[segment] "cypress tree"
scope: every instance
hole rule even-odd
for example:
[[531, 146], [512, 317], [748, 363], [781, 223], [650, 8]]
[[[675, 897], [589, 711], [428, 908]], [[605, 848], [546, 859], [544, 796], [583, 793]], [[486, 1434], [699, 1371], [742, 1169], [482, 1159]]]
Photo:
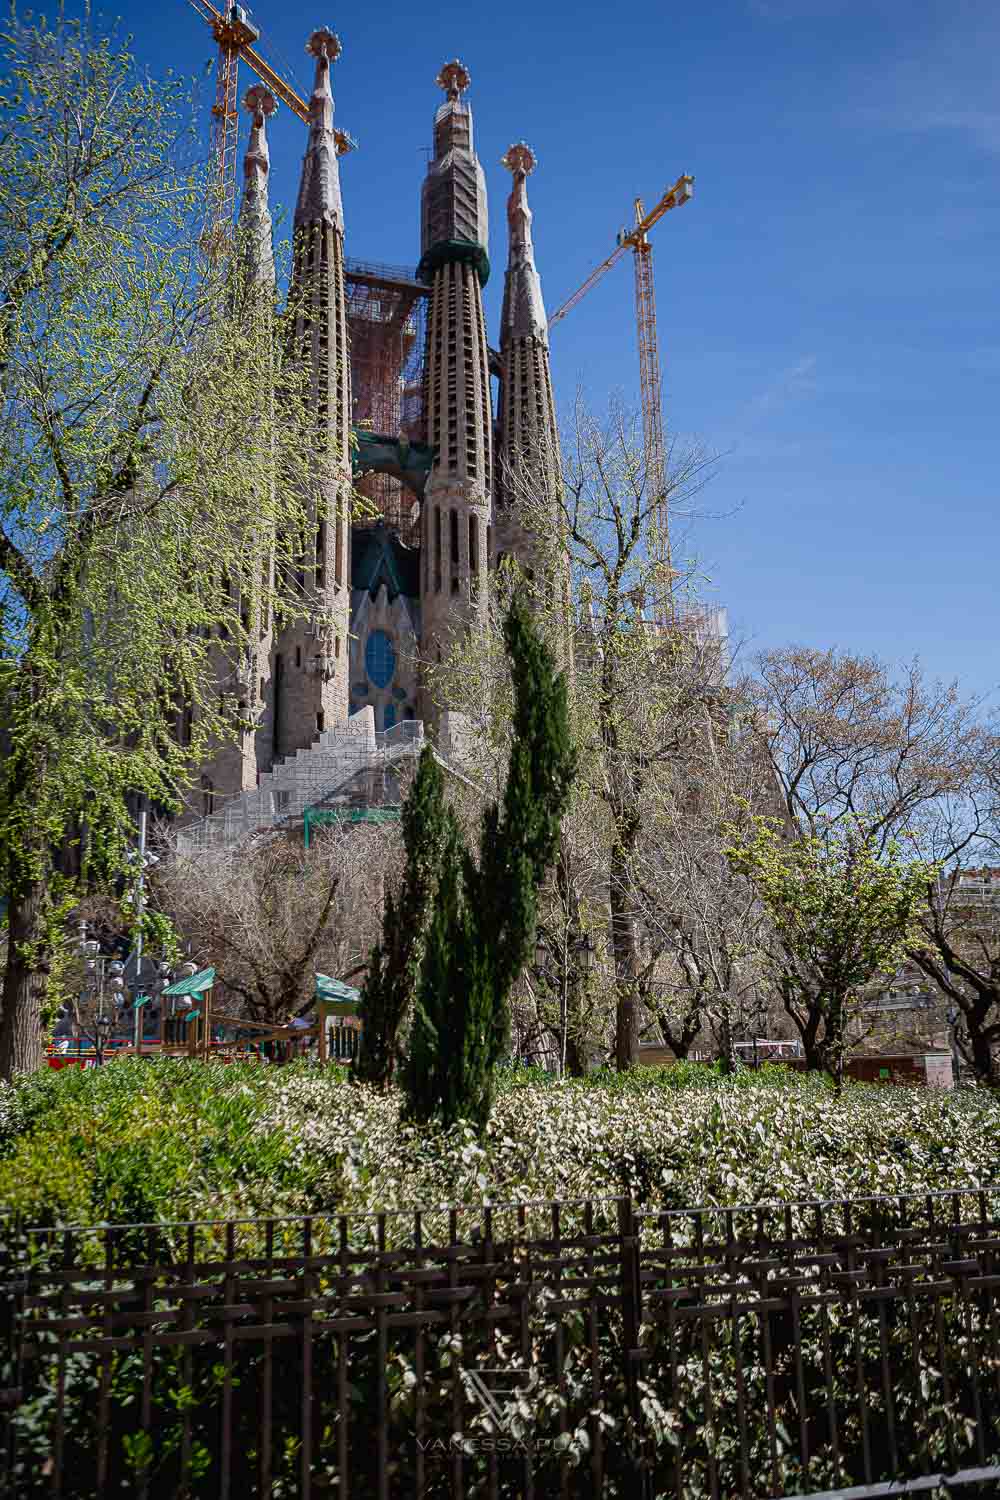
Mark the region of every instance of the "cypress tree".
[[425, 746], [420, 758], [417, 774], [403, 806], [401, 819], [406, 858], [405, 876], [397, 899], [390, 890], [385, 897], [381, 942], [372, 950], [359, 1010], [362, 1027], [359, 1054], [352, 1070], [352, 1079], [386, 1087], [392, 1082], [399, 1053], [399, 1036], [410, 1000], [416, 990], [440, 876], [446, 826], [446, 813], [442, 772], [430, 746]]
[[505, 642], [510, 659], [514, 697], [513, 741], [502, 809], [492, 801], [483, 812], [477, 862], [462, 845], [458, 824], [449, 810], [436, 909], [430, 925], [420, 979], [406, 1080], [409, 1115], [416, 1120], [438, 1119], [447, 1126], [463, 1118], [482, 1130], [492, 1108], [495, 1070], [509, 1046], [509, 992], [528, 955], [535, 931], [537, 894], [554, 854], [576, 764], [569, 729], [566, 683], [523, 606], [514, 603], [505, 623]]

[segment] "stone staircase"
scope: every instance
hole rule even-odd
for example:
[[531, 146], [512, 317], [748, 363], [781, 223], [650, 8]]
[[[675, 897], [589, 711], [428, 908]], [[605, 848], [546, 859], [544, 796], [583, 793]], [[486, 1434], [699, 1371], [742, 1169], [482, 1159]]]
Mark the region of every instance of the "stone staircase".
[[322, 732], [312, 744], [277, 764], [272, 771], [260, 774], [258, 787], [229, 798], [211, 814], [176, 831], [178, 853], [191, 854], [201, 850], [227, 848], [249, 836], [301, 820], [306, 808], [333, 799], [338, 787], [363, 773], [384, 770], [395, 761], [420, 754], [424, 741], [424, 727], [421, 721], [405, 721], [384, 732], [375, 732], [373, 707], [369, 706], [352, 715], [344, 725]]

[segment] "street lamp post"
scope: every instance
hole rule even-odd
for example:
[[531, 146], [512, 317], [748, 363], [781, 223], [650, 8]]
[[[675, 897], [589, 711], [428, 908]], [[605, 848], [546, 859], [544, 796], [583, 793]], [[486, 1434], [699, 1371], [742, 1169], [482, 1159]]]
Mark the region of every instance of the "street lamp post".
[[[81, 922], [79, 929], [79, 951], [84, 961], [84, 983], [80, 998], [90, 997], [93, 1013], [89, 1027], [80, 1019], [79, 1003], [75, 1009], [74, 1025], [78, 1042], [82, 1032], [89, 1029], [94, 1043], [95, 1061], [100, 1066], [103, 1062], [105, 1045], [112, 1035], [125, 991], [124, 964], [118, 959], [109, 959], [100, 953], [100, 941], [87, 937], [87, 923]], [[106, 990], [110, 992], [106, 1003]]]

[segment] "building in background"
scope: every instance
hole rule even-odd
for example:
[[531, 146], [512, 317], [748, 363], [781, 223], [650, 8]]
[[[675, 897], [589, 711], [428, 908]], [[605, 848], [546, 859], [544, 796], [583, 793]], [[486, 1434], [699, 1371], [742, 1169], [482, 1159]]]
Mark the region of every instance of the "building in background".
[[[499, 550], [530, 567], [530, 544], [502, 475], [526, 470], [555, 504], [560, 463], [544, 304], [532, 246], [525, 181], [535, 159], [524, 142], [510, 148], [503, 160], [515, 179], [508, 207], [509, 262], [498, 351], [489, 346], [481, 293], [490, 273], [486, 183], [475, 147], [468, 72], [457, 59], [443, 66], [436, 81], [446, 94], [433, 119], [433, 148], [421, 194], [421, 253], [416, 269], [347, 259], [348, 234], [340, 188], [331, 73], [341, 43], [324, 27], [308, 39], [316, 72], [294, 226], [292, 283], [296, 350], [308, 366], [317, 427], [317, 503], [295, 581], [306, 605], [303, 618], [277, 632], [261, 620], [255, 661], [233, 663], [220, 643], [216, 665], [221, 690], [233, 693], [249, 726], [205, 763], [194, 814], [208, 817], [288, 769], [289, 758], [322, 757], [354, 724], [364, 741], [420, 719], [437, 728], [424, 667], [442, 660], [453, 632], [474, 628], [485, 619], [489, 571]], [[251, 121], [240, 222], [253, 280], [274, 294], [274, 261], [267, 189], [269, 162], [266, 126], [275, 101], [260, 84], [246, 95]], [[363, 504], [352, 513], [352, 488]]]

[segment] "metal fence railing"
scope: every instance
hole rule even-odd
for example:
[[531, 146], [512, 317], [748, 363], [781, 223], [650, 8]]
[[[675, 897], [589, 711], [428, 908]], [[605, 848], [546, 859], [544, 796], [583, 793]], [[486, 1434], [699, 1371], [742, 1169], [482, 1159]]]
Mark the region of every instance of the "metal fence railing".
[[760, 1497], [1000, 1492], [1000, 1188], [905, 1197], [724, 1209], [644, 1210], [625, 1199], [176, 1224], [0, 1229], [5, 1495], [34, 1496], [242, 1497], [537, 1497]]

